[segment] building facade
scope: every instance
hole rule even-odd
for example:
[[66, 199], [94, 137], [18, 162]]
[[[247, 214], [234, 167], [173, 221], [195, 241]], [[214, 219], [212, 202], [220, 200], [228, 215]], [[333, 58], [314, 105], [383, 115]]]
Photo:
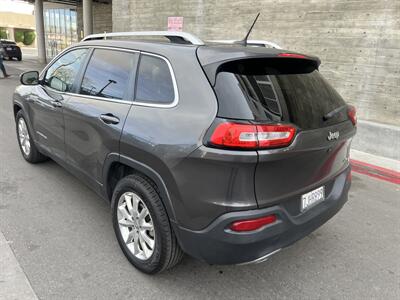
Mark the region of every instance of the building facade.
[[[47, 58], [52, 58], [64, 49], [69, 46], [80, 41], [83, 37], [82, 3], [77, 3], [77, 5], [72, 5], [49, 2], [44, 2], [44, 15], [46, 54]], [[94, 32], [112, 32], [112, 8], [111, 3], [93, 2], [93, 28]]]
[[[0, 11], [0, 38], [3, 38], [11, 40], [19, 40], [18, 38], [19, 34], [23, 34], [26, 32], [35, 32], [35, 25], [34, 18], [33, 14], [16, 13]], [[34, 39], [30, 45], [24, 45], [21, 41], [20, 46], [35, 47], [35, 43]]]
[[184, 16], [184, 31], [192, 32], [203, 39], [242, 39], [258, 11], [262, 13], [250, 38], [271, 40], [290, 50], [317, 55], [322, 59], [321, 71], [344, 97], [348, 101], [357, 105], [360, 118], [400, 126], [400, 1], [353, 1], [329, 0], [311, 1], [293, 0], [289, 1], [259, 0], [246, 1], [240, 0], [185, 0], [167, 1], [113, 0], [113, 31], [163, 30], [167, 29], [167, 17], [172, 16]]

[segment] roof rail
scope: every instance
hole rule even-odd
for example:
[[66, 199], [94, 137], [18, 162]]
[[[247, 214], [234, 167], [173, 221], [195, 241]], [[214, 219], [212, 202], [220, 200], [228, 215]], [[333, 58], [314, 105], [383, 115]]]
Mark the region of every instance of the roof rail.
[[[265, 47], [269, 47], [278, 49], [282, 49], [279, 45], [273, 42], [268, 41], [264, 40], [247, 40], [247, 45], [254, 46]], [[209, 40], [208, 42], [218, 43], [225, 44], [234, 44], [238, 42], [240, 42], [236, 40]]]
[[107, 32], [102, 33], [89, 35], [85, 37], [82, 41], [85, 41], [101, 39], [106, 39], [109, 37], [121, 37], [142, 36], [161, 36], [167, 38], [174, 43], [187, 44], [200, 45], [204, 45], [203, 41], [197, 37], [191, 34], [186, 32], [170, 31], [140, 31], [138, 32], [119, 32], [105, 33]]

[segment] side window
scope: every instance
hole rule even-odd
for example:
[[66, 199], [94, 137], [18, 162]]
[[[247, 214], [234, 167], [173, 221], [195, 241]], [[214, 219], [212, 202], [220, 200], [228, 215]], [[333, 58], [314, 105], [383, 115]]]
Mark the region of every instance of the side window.
[[88, 52], [88, 49], [77, 49], [71, 51], [67, 53], [61, 57], [50, 66], [46, 73], [44, 80], [44, 85], [48, 86], [58, 91], [65, 92], [71, 92], [73, 84], [80, 67]]
[[115, 99], [123, 99], [125, 95], [127, 87], [129, 87], [129, 83], [130, 75], [136, 64], [138, 56], [139, 54], [113, 50], [99, 49], [95, 49], [86, 69], [81, 85], [80, 94]]
[[175, 97], [174, 92], [174, 88], [170, 70], [166, 61], [157, 57], [142, 54], [140, 60], [137, 78], [136, 95], [136, 100], [144, 102], [162, 104], [172, 103]]

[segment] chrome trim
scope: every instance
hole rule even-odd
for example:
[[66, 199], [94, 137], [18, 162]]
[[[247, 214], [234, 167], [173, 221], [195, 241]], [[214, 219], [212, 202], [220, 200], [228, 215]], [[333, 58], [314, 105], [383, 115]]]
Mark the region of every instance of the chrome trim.
[[106, 39], [110, 37], [118, 37], [141, 36], [153, 36], [174, 37], [179, 37], [189, 42], [194, 45], [204, 45], [204, 42], [193, 34], [185, 32], [171, 31], [141, 31], [137, 32], [115, 32], [107, 33], [107, 32], [96, 34], [89, 35], [82, 39], [83, 42], [89, 40], [102, 38]]
[[167, 58], [163, 56], [156, 54], [148, 52], [138, 50], [128, 49], [118, 47], [106, 46], [78, 45], [80, 46], [72, 46], [66, 49], [53, 58], [49, 64], [43, 69], [39, 76], [40, 77], [45, 74], [50, 66], [60, 57], [76, 49], [86, 48], [101, 49], [108, 49], [118, 51], [138, 53], [145, 55], [153, 56], [162, 59], [167, 63], [171, 76], [173, 84], [174, 90], [174, 99], [171, 103], [165, 104], [149, 103], [141, 101], [108, 98], [67, 92], [62, 92], [55, 90], [50, 87], [45, 86], [53, 91], [62, 95], [66, 95], [78, 97], [84, 97], [104, 101], [136, 105], [134, 106], [139, 106], [161, 108], [173, 108], [178, 104], [179, 100], [179, 94], [175, 74], [171, 64]]
[[280, 248], [278, 249], [273, 251], [263, 256], [251, 261], [238, 264], [236, 265], [241, 265], [256, 264], [261, 263], [267, 260], [268, 259], [273, 255], [281, 251], [282, 249]]
[[[155, 54], [141, 51], [141, 55], [142, 54], [159, 58], [164, 60], [167, 64], [169, 69], [173, 84], [174, 92], [174, 99], [171, 103], [167, 104], [148, 103], [143, 101], [135, 101], [135, 99], [132, 103], [133, 105], [144, 106], [162, 108], [170, 108], [175, 107], [178, 103], [179, 99], [179, 95], [175, 76], [172, 66], [168, 60], [165, 57]], [[137, 67], [140, 67], [140, 63], [139, 66]]]
[[133, 103], [134, 102], [130, 100], [118, 99], [108, 98], [95, 96], [89, 95], [72, 93], [68, 92], [64, 92], [65, 95], [79, 97], [91, 99], [102, 101], [112, 102], [124, 104], [129, 104], [129, 105]]
[[36, 131], [37, 134], [43, 138], [47, 140], [47, 136], [40, 132], [41, 131]]

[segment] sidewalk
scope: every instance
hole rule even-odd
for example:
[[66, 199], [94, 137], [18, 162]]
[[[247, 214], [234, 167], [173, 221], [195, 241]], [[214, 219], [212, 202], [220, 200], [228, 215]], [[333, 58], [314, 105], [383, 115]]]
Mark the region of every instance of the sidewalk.
[[0, 299], [3, 300], [13, 299], [24, 300], [36, 300], [38, 299], [31, 286], [26, 276], [18, 262], [8, 242], [5, 238], [2, 232], [0, 230]]

